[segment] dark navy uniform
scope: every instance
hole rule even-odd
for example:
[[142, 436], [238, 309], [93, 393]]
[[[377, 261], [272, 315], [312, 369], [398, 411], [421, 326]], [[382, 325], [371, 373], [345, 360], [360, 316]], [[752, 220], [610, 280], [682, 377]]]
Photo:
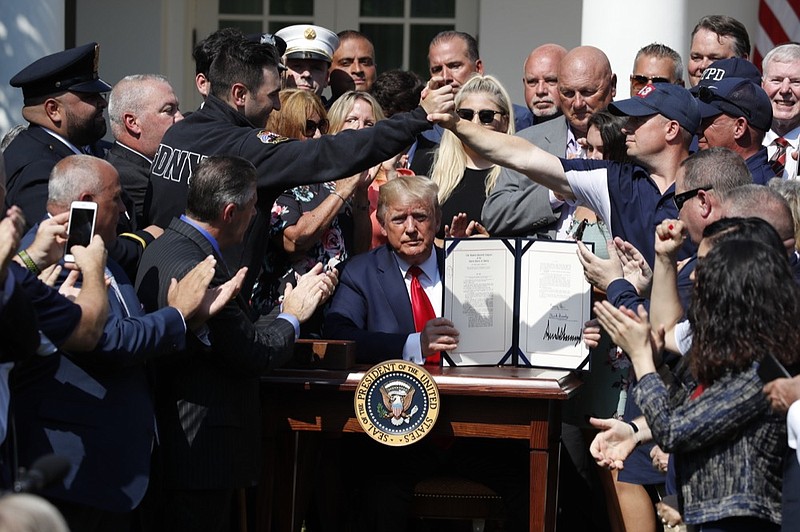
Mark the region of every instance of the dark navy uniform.
[[47, 187], [50, 173], [55, 165], [62, 159], [75, 153], [70, 147], [48, 133], [41, 127], [33, 125], [21, 132], [11, 143], [4, 152], [5, 166], [7, 178], [7, 192], [5, 209], [17, 204], [23, 211], [28, 226], [45, 217], [48, 191]]
[[759, 151], [744, 161], [746, 164], [753, 178], [753, 183], [756, 184], [767, 185], [769, 180], [777, 176], [775, 172], [768, 160], [766, 147], [762, 147]]
[[[71, 139], [63, 139], [52, 135], [42, 127], [33, 124], [26, 130], [21, 132], [7, 148], [4, 153], [7, 180], [6, 184], [7, 192], [5, 208], [17, 204], [23, 211], [29, 226], [44, 217], [47, 197], [47, 184], [51, 170], [61, 159], [79, 152], [101, 157], [105, 155], [104, 146], [99, 143], [86, 147], [70, 145]], [[93, 94], [111, 91], [111, 87], [98, 76], [99, 47], [96, 42], [85, 45], [55, 53], [39, 59], [18, 72], [10, 81], [11, 85], [22, 89], [25, 106], [34, 108], [43, 104], [46, 98], [67, 92]], [[98, 132], [97, 141], [104, 133]]]
[[123, 145], [116, 141], [106, 155], [106, 160], [113, 165], [118, 172], [121, 186], [132, 202], [133, 208], [128, 211], [133, 218], [135, 214], [136, 225], [143, 228], [144, 202], [149, 181], [150, 169], [152, 162], [143, 155]]
[[145, 206], [145, 215], [149, 223], [167, 227], [171, 219], [183, 213], [186, 207], [189, 180], [194, 169], [201, 160], [212, 155], [233, 155], [243, 157], [255, 165], [258, 177], [258, 213], [243, 244], [226, 251], [225, 258], [232, 269], [246, 265], [250, 267], [243, 291], [248, 294], [258, 270], [266, 242], [271, 210], [276, 198], [284, 191], [299, 185], [326, 182], [353, 175], [388, 159], [401, 152], [414, 141], [416, 135], [431, 127], [422, 108], [377, 123], [370, 129], [344, 131], [336, 135], [302, 141], [288, 139], [255, 127], [240, 113], [219, 98], [209, 96], [203, 108], [170, 127], [164, 136], [154, 159]]

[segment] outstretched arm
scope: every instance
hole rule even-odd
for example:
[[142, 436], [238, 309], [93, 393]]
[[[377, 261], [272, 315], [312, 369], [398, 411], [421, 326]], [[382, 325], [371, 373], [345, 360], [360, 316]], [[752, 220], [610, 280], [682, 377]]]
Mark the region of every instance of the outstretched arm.
[[429, 120], [434, 120], [457, 135], [459, 139], [483, 157], [496, 164], [512, 169], [525, 175], [532, 180], [545, 186], [558, 194], [570, 199], [575, 198], [559, 159], [522, 138], [488, 130], [480, 125], [464, 120], [459, 119], [457, 115], [445, 113], [429, 114]]

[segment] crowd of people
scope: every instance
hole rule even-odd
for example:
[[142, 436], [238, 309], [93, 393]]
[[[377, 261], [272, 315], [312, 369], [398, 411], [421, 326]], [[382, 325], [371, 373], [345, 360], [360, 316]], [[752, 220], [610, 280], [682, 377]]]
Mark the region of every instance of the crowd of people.
[[[227, 531], [237, 519], [235, 496], [259, 483], [262, 437], [260, 375], [289, 361], [297, 338], [354, 340], [358, 364], [400, 359], [424, 365], [441, 365], [440, 354], [458, 347], [459, 331], [442, 314], [443, 238], [514, 236], [573, 240], [596, 302], [583, 334], [592, 360], [579, 394], [563, 408], [558, 530], [657, 531], [689, 526], [702, 531], [796, 530], [800, 521], [800, 382], [797, 325], [800, 312], [800, 191], [796, 184], [800, 139], [800, 44], [778, 44], [758, 66], [749, 62], [750, 42], [745, 26], [728, 16], [703, 16], [692, 33], [688, 62], [666, 45], [646, 42], [632, 60], [629, 98], [616, 99], [617, 77], [602, 49], [549, 43], [534, 48], [522, 66], [525, 105], [517, 105], [481, 58], [475, 37], [458, 31], [439, 32], [429, 44], [429, 82], [401, 69], [378, 73], [373, 43], [364, 33], [296, 24], [272, 34], [246, 35], [234, 27], [218, 30], [195, 45], [196, 87], [204, 101], [197, 110], [182, 109], [168, 79], [156, 74], [129, 74], [112, 87], [99, 77], [99, 44], [92, 43], [40, 58], [13, 77], [10, 84], [23, 90], [25, 124], [10, 131], [2, 141], [0, 188], [4, 213], [0, 225], [0, 484], [10, 490], [17, 473], [48, 453], [66, 457], [70, 471], [40, 491], [47, 500], [0, 498], [0, 530], [16, 511], [43, 515], [28, 522], [75, 531]], [[405, 458], [487, 483], [503, 496], [507, 530], [527, 530], [528, 516], [524, 448], [510, 447], [474, 462], [476, 446], [425, 441]], [[346, 485], [338, 512], [308, 517], [310, 530], [410, 530], [408, 486], [426, 472], [411, 469], [382, 484]], [[94, 237], [65, 251], [72, 202], [95, 204]], [[350, 510], [356, 496], [370, 509], [391, 498], [392, 512]], [[105, 142], [107, 112], [113, 143]]]

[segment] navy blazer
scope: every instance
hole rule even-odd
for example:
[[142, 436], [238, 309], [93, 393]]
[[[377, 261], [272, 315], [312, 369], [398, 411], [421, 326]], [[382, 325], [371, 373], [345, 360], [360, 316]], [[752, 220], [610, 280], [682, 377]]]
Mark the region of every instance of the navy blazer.
[[114, 276], [130, 316], [113, 290], [108, 289], [109, 313], [99, 345], [91, 352], [75, 353], [60, 351], [50, 356], [33, 356], [18, 364], [11, 374], [11, 391], [14, 405], [20, 466], [28, 467], [40, 456], [53, 453], [66, 457], [72, 464], [71, 470], [63, 481], [43, 491], [46, 496], [115, 512], [126, 512], [135, 508], [142, 499], [148, 484], [154, 429], [154, 413], [143, 362], [146, 357], [183, 348], [185, 340], [185, 328], [179, 312], [172, 307], [145, 315], [129, 280], [119, 266], [109, 260], [108, 267]]
[[[401, 358], [408, 335], [414, 333], [415, 329], [409, 294], [393, 251], [389, 246], [385, 245], [351, 258], [341, 265], [339, 282], [324, 323], [323, 336], [330, 339], [355, 340], [356, 344], [357, 361], [361, 363], [375, 363], [385, 360]], [[443, 274], [444, 252], [435, 246], [439, 267], [439, 275]]]

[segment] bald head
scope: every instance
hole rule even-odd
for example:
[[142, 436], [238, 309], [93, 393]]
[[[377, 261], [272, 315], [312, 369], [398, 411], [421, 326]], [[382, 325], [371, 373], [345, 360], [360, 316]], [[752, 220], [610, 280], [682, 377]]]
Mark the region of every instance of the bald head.
[[596, 112], [606, 107], [612, 100], [615, 95], [616, 77], [611, 70], [610, 62], [604, 52], [597, 48], [590, 46], [582, 46], [573, 49], [565, 55], [559, 66], [558, 77], [558, 89], [561, 109], [577, 137], [584, 137], [588, 129], [589, 118]]
[[116, 237], [116, 227], [119, 216], [123, 213], [125, 208], [122, 202], [118, 173], [111, 164], [102, 159], [87, 155], [71, 155], [58, 162], [51, 172], [48, 184], [48, 198], [47, 209], [50, 214], [57, 214], [68, 211], [73, 201], [82, 201], [93, 202], [97, 204], [95, 232], [101, 236], [106, 243], [112, 242]]
[[556, 44], [545, 44], [534, 49], [525, 61], [523, 78], [526, 104], [535, 116], [539, 119], [545, 119], [559, 115], [560, 111], [557, 85], [559, 64], [567, 53], [565, 48]]

